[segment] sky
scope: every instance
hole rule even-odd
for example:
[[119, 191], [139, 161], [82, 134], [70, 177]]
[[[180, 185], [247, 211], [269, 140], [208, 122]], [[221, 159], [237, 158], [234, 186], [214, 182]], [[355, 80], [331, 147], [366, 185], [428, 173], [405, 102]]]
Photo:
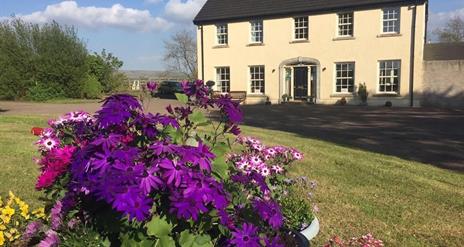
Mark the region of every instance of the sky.
[[[123, 69], [136, 70], [162, 70], [166, 67], [163, 61], [164, 43], [176, 31], [184, 29], [195, 31], [192, 20], [207, 0], [73, 0], [69, 1], [63, 0], [0, 0], [0, 20], [8, 19], [13, 15], [35, 23], [43, 23], [54, 20], [62, 24], [74, 25], [78, 30], [79, 35], [86, 44], [88, 49], [92, 52], [98, 52], [105, 49], [120, 58], [124, 61]], [[430, 0], [430, 16], [429, 29], [433, 30], [444, 25], [449, 18], [456, 15], [461, 16], [464, 20], [464, 0]]]

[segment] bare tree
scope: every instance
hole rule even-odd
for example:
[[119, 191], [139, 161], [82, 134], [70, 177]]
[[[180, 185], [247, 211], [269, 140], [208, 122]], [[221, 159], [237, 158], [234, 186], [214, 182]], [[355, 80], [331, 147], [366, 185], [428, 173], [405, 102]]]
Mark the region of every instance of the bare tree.
[[189, 79], [197, 79], [197, 59], [196, 40], [195, 33], [191, 31], [185, 30], [181, 30], [172, 35], [169, 41], [164, 41], [165, 50], [164, 59], [167, 64], [169, 69], [175, 71], [184, 73]]
[[456, 16], [452, 18], [447, 22], [446, 27], [437, 29], [435, 32], [437, 35], [440, 42], [464, 42], [464, 20], [463, 20], [458, 16]]

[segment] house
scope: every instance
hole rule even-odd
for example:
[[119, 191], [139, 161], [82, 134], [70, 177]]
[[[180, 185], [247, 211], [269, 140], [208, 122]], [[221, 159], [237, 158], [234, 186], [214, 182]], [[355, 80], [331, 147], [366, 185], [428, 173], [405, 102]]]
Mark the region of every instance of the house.
[[201, 79], [215, 81], [215, 90], [223, 92], [236, 91], [247, 91], [247, 103], [261, 103], [267, 100], [279, 104], [286, 95], [295, 101], [310, 101], [320, 104], [333, 104], [344, 99], [350, 104], [359, 104], [357, 89], [361, 83], [365, 83], [369, 91], [369, 105], [383, 105], [387, 101], [403, 106], [418, 105], [422, 86], [423, 55], [426, 33], [428, 2], [424, 0], [229, 0], [208, 0], [193, 21], [197, 28], [199, 62], [198, 66]]

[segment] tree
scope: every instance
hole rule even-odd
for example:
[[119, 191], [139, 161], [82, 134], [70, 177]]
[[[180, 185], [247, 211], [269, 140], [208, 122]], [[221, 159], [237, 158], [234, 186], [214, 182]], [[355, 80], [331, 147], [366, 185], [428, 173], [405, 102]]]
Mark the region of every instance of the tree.
[[186, 30], [181, 30], [172, 35], [169, 41], [165, 41], [165, 51], [164, 58], [167, 64], [169, 69], [177, 72], [181, 72], [185, 74], [189, 79], [197, 79], [197, 61], [196, 40], [195, 35], [193, 32]]
[[456, 16], [452, 18], [447, 22], [446, 27], [437, 29], [436, 33], [440, 42], [464, 42], [464, 20], [463, 20], [458, 16]]
[[101, 84], [105, 93], [111, 93], [120, 88], [123, 82], [124, 81], [119, 78], [123, 78], [119, 75], [116, 75], [119, 69], [123, 66], [123, 62], [118, 58], [111, 53], [107, 53], [104, 48], [100, 54], [96, 53], [88, 55], [87, 62], [89, 66], [89, 74], [97, 79]]
[[35, 100], [43, 100], [60, 97], [79, 97], [82, 82], [86, 77], [88, 68], [86, 62], [86, 58], [88, 53], [84, 43], [78, 38], [76, 30], [72, 27], [62, 26], [55, 22], [38, 25], [25, 22], [20, 19], [14, 18], [0, 23], [0, 98], [9, 99], [20, 99], [28, 97]]

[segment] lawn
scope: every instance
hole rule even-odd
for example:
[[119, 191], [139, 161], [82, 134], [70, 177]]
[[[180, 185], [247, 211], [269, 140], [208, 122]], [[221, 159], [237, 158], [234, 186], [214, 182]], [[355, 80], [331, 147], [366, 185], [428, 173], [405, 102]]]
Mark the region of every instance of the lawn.
[[[296, 147], [305, 154], [305, 160], [294, 165], [292, 172], [295, 176], [303, 175], [318, 181], [318, 188], [316, 196], [320, 210], [318, 217], [321, 222], [321, 231], [313, 244], [318, 247], [333, 234], [347, 238], [371, 232], [386, 242], [386, 246], [461, 246], [464, 241], [464, 174], [439, 169], [428, 165], [364, 151], [343, 147], [331, 143], [305, 138], [289, 133], [249, 127], [243, 127], [245, 134], [261, 138], [266, 144], [278, 144]], [[36, 138], [29, 133], [32, 126], [45, 126], [46, 119], [41, 117], [0, 116], [0, 166], [3, 170], [0, 174], [0, 195], [5, 196], [10, 189], [33, 205], [39, 205], [40, 193], [34, 191], [35, 178], [37, 174], [37, 168], [32, 159], [35, 155], [33, 143]]]

